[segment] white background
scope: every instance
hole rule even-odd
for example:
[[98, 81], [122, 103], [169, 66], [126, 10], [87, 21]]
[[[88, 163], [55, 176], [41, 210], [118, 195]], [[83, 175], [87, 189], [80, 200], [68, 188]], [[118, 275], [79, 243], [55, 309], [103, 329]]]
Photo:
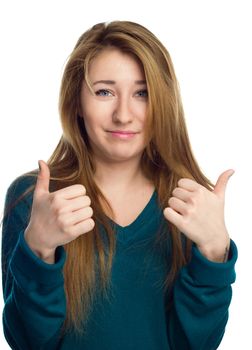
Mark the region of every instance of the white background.
[[[151, 30], [166, 46], [172, 57], [181, 89], [187, 124], [194, 152], [202, 169], [214, 183], [222, 171], [231, 168], [235, 169], [235, 173], [229, 182], [226, 195], [226, 224], [239, 249], [239, 259], [236, 266], [237, 280], [233, 287], [233, 298], [230, 310], [230, 316], [224, 339], [219, 349], [223, 350], [251, 348], [251, 296], [252, 290], [250, 277], [251, 255], [251, 158], [251, 127], [252, 109], [251, 105], [252, 63], [251, 39], [252, 27], [250, 1], [223, 1], [219, 0], [203, 1], [158, 1], [89, 1], [10, 1], [0, 4], [0, 43], [1, 47], [0, 78], [0, 160], [1, 164], [0, 191], [0, 209], [2, 213], [5, 193], [11, 181], [19, 175], [37, 167], [37, 159], [47, 160], [58, 142], [61, 132], [57, 107], [59, 85], [65, 62], [79, 36], [95, 23], [114, 20], [129, 20], [138, 22]], [[0, 349], [9, 349], [0, 330]], [[1, 298], [1, 310], [4, 305]]]

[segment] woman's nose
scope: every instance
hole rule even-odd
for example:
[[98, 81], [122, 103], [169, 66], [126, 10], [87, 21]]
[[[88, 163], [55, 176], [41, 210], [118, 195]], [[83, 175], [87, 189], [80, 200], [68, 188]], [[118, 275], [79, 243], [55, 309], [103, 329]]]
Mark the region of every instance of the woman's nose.
[[119, 97], [115, 109], [113, 113], [113, 121], [116, 123], [126, 124], [131, 122], [133, 119], [133, 117], [129, 99], [125, 97]]

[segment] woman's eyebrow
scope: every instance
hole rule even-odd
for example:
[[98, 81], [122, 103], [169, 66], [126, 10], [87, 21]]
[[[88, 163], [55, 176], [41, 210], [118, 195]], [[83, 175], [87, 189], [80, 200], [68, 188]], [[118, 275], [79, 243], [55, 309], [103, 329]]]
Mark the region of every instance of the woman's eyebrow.
[[[91, 85], [97, 85], [95, 84], [101, 83], [111, 85], [116, 84], [116, 81], [112, 80], [100, 80], [95, 82]], [[139, 85], [143, 85], [144, 83], [146, 86], [146, 80], [137, 80], [136, 79], [135, 84]]]

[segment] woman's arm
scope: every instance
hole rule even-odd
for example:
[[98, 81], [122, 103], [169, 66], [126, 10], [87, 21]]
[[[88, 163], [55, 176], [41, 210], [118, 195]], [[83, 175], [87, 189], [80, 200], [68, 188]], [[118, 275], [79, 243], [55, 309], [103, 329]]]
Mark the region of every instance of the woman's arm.
[[[24, 231], [28, 224], [32, 200], [32, 195], [30, 197], [20, 202], [4, 217], [2, 232], [2, 261], [3, 291], [5, 304], [3, 312], [3, 323], [4, 333], [7, 340], [12, 349], [41, 349], [50, 341], [50, 349], [56, 349], [60, 330], [65, 318], [66, 309], [65, 304], [64, 282], [62, 272], [65, 259], [65, 253], [62, 247], [57, 248], [55, 264], [47, 264], [37, 257], [28, 246], [24, 238]], [[7, 208], [31, 183], [31, 179], [21, 178], [14, 181], [9, 188], [7, 192], [5, 204], [5, 214]]]
[[[168, 331], [173, 349], [210, 350], [215, 350], [222, 339], [228, 317], [228, 308], [231, 301], [231, 284], [235, 279], [234, 265], [237, 258], [237, 250], [235, 244], [230, 240], [224, 218], [224, 207], [226, 187], [229, 179], [233, 174], [234, 170], [227, 170], [219, 176], [213, 191], [207, 189], [193, 180], [187, 178], [178, 180], [178, 186], [173, 190], [172, 197], [168, 200], [169, 207], [164, 209], [164, 216], [195, 244], [192, 249], [192, 261], [182, 269], [174, 287], [174, 304], [168, 327]], [[227, 261], [227, 254], [230, 255]]]
[[235, 243], [231, 240], [229, 258], [226, 263], [219, 263], [210, 261], [204, 257], [195, 245], [192, 247], [192, 258], [189, 264], [181, 270], [174, 287], [173, 300], [173, 305], [171, 310], [168, 315], [168, 335], [172, 349], [195, 350], [215, 350], [220, 343], [224, 334], [226, 325], [228, 318], [228, 308], [230, 304], [232, 295], [231, 283], [235, 282], [235, 272], [234, 267], [237, 257], [237, 249]]

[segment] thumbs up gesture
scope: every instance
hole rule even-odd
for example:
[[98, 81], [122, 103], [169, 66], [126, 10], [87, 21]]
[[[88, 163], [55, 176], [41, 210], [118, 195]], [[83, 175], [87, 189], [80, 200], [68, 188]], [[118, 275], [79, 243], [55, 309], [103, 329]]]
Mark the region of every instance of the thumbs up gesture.
[[24, 237], [27, 243], [36, 255], [48, 263], [54, 263], [54, 259], [55, 251], [58, 246], [63, 245], [71, 241], [93, 229], [95, 223], [92, 218], [93, 211], [90, 206], [91, 202], [89, 197], [86, 194], [86, 188], [82, 185], [78, 184], [67, 187], [51, 193], [49, 191], [50, 171], [48, 165], [43, 161], [39, 161], [40, 168], [34, 192], [30, 221], [25, 231]]
[[173, 224], [191, 240], [197, 244], [198, 248], [205, 257], [212, 261], [219, 262], [224, 262], [229, 248], [230, 240], [225, 224], [224, 217], [224, 204], [226, 187], [229, 179], [235, 171], [230, 169], [222, 173], [219, 177], [213, 191], [210, 191], [203, 186], [190, 179], [185, 178], [178, 180], [178, 186], [173, 190], [172, 195], [168, 202], [168, 207], [164, 209], [164, 217]]

